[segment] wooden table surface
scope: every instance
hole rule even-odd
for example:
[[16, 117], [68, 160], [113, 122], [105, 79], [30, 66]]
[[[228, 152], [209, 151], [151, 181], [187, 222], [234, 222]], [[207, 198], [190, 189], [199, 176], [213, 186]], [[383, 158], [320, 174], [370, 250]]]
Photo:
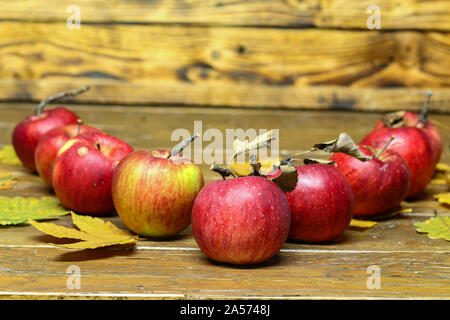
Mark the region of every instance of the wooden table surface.
[[[269, 298], [278, 299], [336, 299], [411, 298], [450, 299], [450, 271], [449, 243], [444, 240], [431, 240], [426, 235], [416, 233], [413, 223], [425, 220], [437, 213], [448, 216], [449, 210], [433, 201], [433, 194], [448, 190], [444, 186], [430, 185], [416, 200], [403, 203], [403, 208], [413, 208], [411, 212], [380, 221], [375, 227], [365, 230], [349, 229], [333, 242], [315, 245], [288, 241], [277, 256], [261, 265], [238, 267], [212, 262], [199, 250], [189, 228], [171, 241], [140, 240], [134, 250], [120, 250], [112, 248], [78, 251], [54, 247], [48, 244], [55, 239], [41, 233], [29, 225], [0, 228], [0, 299], [76, 299], [80, 298], [99, 299], [224, 299], [232, 298], [247, 299]], [[280, 129], [280, 154], [288, 155], [296, 151], [309, 149], [314, 143], [334, 139], [339, 132], [348, 132], [357, 142], [371, 129], [380, 115], [375, 113], [332, 111], [314, 111], [239, 109], [211, 109], [194, 108], [95, 106], [69, 105], [84, 121], [124, 140], [137, 149], [169, 148], [175, 143], [170, 141], [172, 130], [184, 127], [193, 132], [193, 121], [202, 120], [203, 132], [209, 128], [222, 130], [235, 128]], [[10, 170], [20, 180], [14, 189], [0, 191], [0, 196], [35, 196], [52, 195], [51, 190], [36, 176], [19, 166], [0, 165], [0, 169]], [[0, 104], [0, 147], [10, 143], [11, 133], [16, 123], [32, 111], [33, 104]], [[81, 288], [71, 290], [66, 286], [69, 275], [66, 271], [70, 265], [79, 266], [81, 274]], [[368, 267], [374, 265], [380, 267], [380, 289], [370, 289], [367, 285]], [[441, 132], [446, 146], [442, 162], [449, 163], [449, 131], [442, 127]], [[450, 115], [432, 115], [431, 119], [448, 126]], [[208, 165], [201, 165], [207, 182], [220, 178], [208, 171]], [[105, 218], [120, 227], [125, 228], [117, 215]], [[54, 221], [59, 224], [71, 226], [70, 216]]]

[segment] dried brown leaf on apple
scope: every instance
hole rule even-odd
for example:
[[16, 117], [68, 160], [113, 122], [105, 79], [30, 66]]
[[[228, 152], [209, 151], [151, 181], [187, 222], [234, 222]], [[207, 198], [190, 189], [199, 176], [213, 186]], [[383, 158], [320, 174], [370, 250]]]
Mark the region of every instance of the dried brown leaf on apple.
[[281, 172], [277, 177], [273, 178], [268, 178], [270, 179], [280, 187], [284, 192], [288, 192], [292, 191], [296, 188], [298, 180], [298, 175], [297, 171], [295, 167], [289, 164], [285, 164], [287, 165], [280, 165], [277, 167], [273, 167], [279, 169]]
[[391, 128], [395, 128], [403, 126], [404, 122], [403, 119], [405, 115], [405, 111], [394, 111], [396, 112], [391, 112], [386, 114], [382, 116], [382, 121], [386, 127]]
[[364, 155], [359, 149], [359, 148], [355, 143], [351, 137], [346, 133], [340, 133], [337, 139], [326, 142], [315, 144], [311, 150], [312, 151], [321, 150], [330, 153], [334, 153], [339, 152], [347, 154], [356, 158], [362, 161], [369, 161], [373, 157]]
[[308, 158], [306, 158], [303, 160], [304, 164], [315, 164], [313, 163], [325, 164], [337, 166], [336, 162], [324, 159]]
[[236, 139], [233, 143], [233, 154], [229, 162], [231, 162], [238, 156], [246, 152], [258, 149], [259, 148], [265, 148], [269, 146], [272, 140], [276, 139], [274, 133], [270, 130], [258, 136], [253, 140], [249, 142], [248, 140], [243, 141]]

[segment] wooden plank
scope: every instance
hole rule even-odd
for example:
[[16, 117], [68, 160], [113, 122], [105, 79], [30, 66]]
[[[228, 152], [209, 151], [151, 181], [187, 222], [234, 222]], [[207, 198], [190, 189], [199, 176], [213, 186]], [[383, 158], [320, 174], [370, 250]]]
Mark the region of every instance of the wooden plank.
[[[275, 129], [279, 130], [279, 146], [281, 154], [288, 156], [299, 151], [310, 149], [316, 143], [335, 139], [340, 132], [346, 132], [351, 135], [356, 142], [362, 140], [380, 118], [380, 113], [328, 111], [253, 109], [209, 108], [177, 107], [146, 107], [86, 105], [65, 105], [80, 116], [85, 123], [92, 125], [127, 142], [137, 149], [162, 148], [169, 148], [179, 141], [171, 141], [172, 132], [179, 128], [186, 128], [192, 135], [196, 131], [201, 135], [207, 130], [213, 128], [218, 129], [225, 139], [227, 129]], [[12, 104], [0, 103], [0, 145], [10, 144], [12, 131], [17, 123], [33, 112], [34, 104]], [[430, 120], [435, 121], [441, 133], [444, 145], [448, 145], [450, 141], [450, 133], [448, 125], [450, 121], [450, 115], [430, 114]], [[450, 153], [444, 148], [442, 159], [450, 162]], [[202, 125], [201, 131], [194, 129], [195, 121], [201, 121]], [[210, 142], [204, 141], [204, 147]]]
[[66, 9], [71, 5], [77, 5], [81, 11], [81, 23], [173, 23], [215, 25], [245, 26], [318, 27], [322, 28], [357, 29], [367, 29], [367, 20], [370, 15], [367, 11], [368, 6], [375, 5], [380, 6], [381, 14], [381, 25], [384, 30], [415, 29], [434, 30], [450, 30], [450, 6], [446, 0], [433, 0], [423, 1], [415, 0], [405, 1], [381, 0], [318, 0], [296, 1], [259, 0], [250, 2], [246, 1], [225, 0], [205, 1], [179, 1], [173, 0], [141, 1], [135, 0], [131, 1], [119, 0], [114, 2], [103, 0], [79, 0], [74, 3], [70, 3], [64, 0], [28, 1], [21, 1], [13, 2], [6, 0], [1, 0], [0, 20], [39, 21], [66, 21], [70, 15]]
[[[23, 296], [54, 298], [69, 298], [73, 295], [89, 298], [116, 298], [123, 297], [133, 299], [177, 298], [182, 299], [221, 299], [228, 298], [251, 299], [257, 298], [302, 299], [320, 298], [324, 299], [413, 298], [449, 298], [449, 253], [435, 253], [431, 252], [415, 253], [413, 258], [409, 252], [399, 253], [373, 252], [367, 253], [317, 252], [282, 252], [274, 258], [258, 268], [242, 268], [213, 263], [197, 250], [155, 250], [117, 251], [102, 249], [91, 252], [78, 252], [49, 248], [35, 247], [31, 248], [9, 247], [1, 247], [0, 252], [2, 259], [2, 267], [0, 271], [0, 296], [11, 299]], [[70, 275], [65, 272], [70, 265], [79, 266], [81, 275], [81, 289], [71, 290], [67, 288], [67, 280]], [[367, 268], [372, 265], [381, 267], [381, 288], [370, 290], [367, 286], [368, 273]]]
[[[68, 30], [63, 23], [48, 24], [42, 23], [0, 22], [0, 84], [5, 90], [0, 91], [0, 100], [36, 100], [61, 89], [88, 83], [94, 89], [78, 98], [77, 102], [140, 104], [193, 104], [198, 105], [303, 108], [334, 108], [341, 109], [382, 110], [398, 108], [421, 108], [425, 88], [435, 88], [432, 108], [445, 112], [449, 110], [450, 64], [450, 33], [390, 32], [373, 32], [305, 29], [213, 28], [204, 27], [121, 25], [88, 25], [79, 30]], [[410, 92], [393, 87], [403, 87], [416, 88]], [[381, 92], [378, 87], [390, 87]]]
[[[221, 83], [201, 84], [167, 81], [130, 83], [111, 80], [87, 78], [79, 79], [68, 76], [69, 80], [32, 80], [0, 79], [0, 86], [4, 89], [0, 93], [0, 101], [33, 101], [37, 102], [55, 93], [81, 87], [87, 84], [91, 86], [91, 90], [69, 101], [79, 103], [133, 105], [163, 105], [170, 106], [174, 105], [199, 106], [210, 108], [224, 107], [259, 109], [306, 109], [329, 110], [380, 111], [410, 110], [419, 111], [422, 107], [427, 88], [364, 88], [337, 86], [316, 86], [308, 87], [255, 85], [247, 84], [225, 84]], [[450, 89], [446, 88], [433, 89], [432, 102], [429, 109], [433, 112], [450, 113]]]

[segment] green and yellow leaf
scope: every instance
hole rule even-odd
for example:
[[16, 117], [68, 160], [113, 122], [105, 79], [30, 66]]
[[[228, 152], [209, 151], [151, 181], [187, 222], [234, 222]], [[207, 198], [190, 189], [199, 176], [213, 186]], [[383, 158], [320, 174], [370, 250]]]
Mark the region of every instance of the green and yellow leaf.
[[418, 222], [414, 224], [416, 227], [417, 232], [422, 233], [427, 233], [429, 238], [434, 239], [445, 239], [446, 241], [450, 241], [450, 216], [440, 216], [434, 217], [429, 219], [424, 222]]
[[22, 164], [19, 158], [18, 158], [12, 145], [6, 145], [6, 146], [0, 149], [0, 163], [15, 165], [20, 165]]
[[98, 218], [88, 216], [78, 215], [72, 212], [71, 214], [73, 224], [79, 229], [69, 228], [53, 224], [54, 223], [41, 223], [31, 220], [30, 223], [37, 229], [45, 233], [54, 237], [81, 240], [78, 242], [66, 244], [51, 244], [54, 245], [72, 249], [92, 249], [109, 246], [120, 245], [135, 245], [138, 238], [126, 230], [120, 229], [110, 222], [106, 222]]
[[438, 201], [439, 202], [445, 204], [450, 205], [450, 192], [446, 192], [448, 193], [441, 193], [434, 195], [434, 199], [435, 197]]
[[37, 220], [53, 219], [68, 214], [68, 210], [61, 206], [60, 202], [55, 198], [49, 197], [35, 198], [13, 197], [15, 198], [5, 197], [0, 197], [0, 225], [13, 225], [25, 223], [30, 219]]

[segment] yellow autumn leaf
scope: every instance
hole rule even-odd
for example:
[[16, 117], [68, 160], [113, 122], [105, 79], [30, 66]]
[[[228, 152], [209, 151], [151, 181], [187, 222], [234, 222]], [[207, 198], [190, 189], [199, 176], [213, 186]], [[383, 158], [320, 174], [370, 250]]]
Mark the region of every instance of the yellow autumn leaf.
[[13, 175], [9, 172], [4, 170], [0, 170], [0, 190], [5, 190], [12, 189], [15, 184], [17, 184], [17, 179], [13, 177]]
[[435, 197], [438, 201], [439, 202], [445, 204], [450, 205], [450, 192], [446, 192], [448, 193], [442, 193], [434, 195], [434, 199]]
[[433, 179], [429, 182], [432, 184], [439, 185], [446, 185], [448, 184], [448, 180], [446, 179]]
[[436, 166], [436, 169], [437, 171], [446, 172], [450, 171], [450, 166], [446, 164], [442, 163], [438, 163]]
[[[251, 166], [249, 162], [242, 163], [238, 163], [232, 162], [234, 163], [228, 163], [227, 165], [236, 175], [241, 176], [246, 176], [251, 174], [252, 172]], [[273, 172], [273, 167], [274, 165], [278, 165], [281, 159], [282, 158], [272, 159], [268, 158], [270, 159], [265, 159], [257, 161], [261, 164], [260, 172], [265, 175], [269, 174], [272, 170]]]
[[377, 224], [378, 223], [374, 221], [362, 220], [352, 219], [349, 226], [350, 228], [365, 229], [371, 228]]
[[88, 216], [78, 215], [72, 212], [71, 214], [73, 223], [78, 229], [70, 228], [53, 224], [54, 223], [41, 223], [31, 220], [30, 223], [37, 229], [45, 233], [58, 238], [64, 238], [82, 240], [78, 242], [65, 244], [51, 244], [72, 249], [92, 249], [109, 246], [118, 245], [132, 245], [136, 244], [137, 238], [126, 230], [120, 229], [111, 223], [100, 219]]
[[414, 224], [416, 227], [417, 232], [422, 233], [427, 233], [429, 238], [434, 239], [445, 239], [446, 241], [450, 241], [450, 217], [448, 216], [443, 217], [439, 216], [435, 217], [429, 219], [424, 222], [418, 222]]
[[442, 163], [438, 163], [436, 166], [436, 171], [431, 182], [431, 184], [441, 185], [445, 185], [450, 186], [450, 166], [446, 164]]
[[20, 165], [22, 164], [19, 158], [18, 158], [12, 145], [6, 145], [6, 146], [0, 149], [0, 163], [16, 165]]

